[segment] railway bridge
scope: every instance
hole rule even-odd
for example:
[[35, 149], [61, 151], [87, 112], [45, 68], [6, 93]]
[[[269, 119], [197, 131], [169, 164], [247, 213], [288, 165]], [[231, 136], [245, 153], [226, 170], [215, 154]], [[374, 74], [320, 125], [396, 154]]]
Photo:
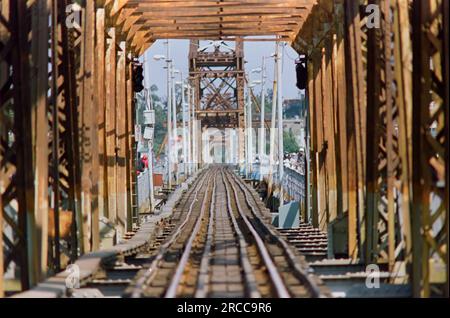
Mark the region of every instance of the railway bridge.
[[[0, 297], [388, 297], [448, 297], [448, 256], [449, 42], [449, 2], [445, 0], [101, 0], [0, 0]], [[153, 164], [151, 136], [154, 123], [147, 84], [140, 88], [143, 55], [156, 41], [165, 39], [190, 39], [189, 76], [181, 88], [182, 103], [176, 101], [174, 80], [168, 84], [166, 154], [168, 160], [163, 196], [157, 195], [150, 171], [137, 177], [138, 141], [149, 140], [150, 170]], [[299, 177], [283, 165], [283, 88], [282, 71], [283, 45], [290, 45], [299, 55], [297, 67], [298, 87], [306, 95], [306, 128], [305, 168]], [[245, 68], [245, 44], [257, 41], [276, 45], [271, 121], [265, 120], [265, 94], [257, 96]], [[147, 101], [145, 132], [136, 131], [136, 112], [138, 96]], [[304, 199], [291, 214], [296, 196], [288, 180], [300, 182]], [[372, 269], [378, 271], [381, 288], [366, 287]], [[174, 65], [169, 54], [164, 57], [170, 80]], [[280, 218], [293, 216], [293, 226], [281, 227]]]

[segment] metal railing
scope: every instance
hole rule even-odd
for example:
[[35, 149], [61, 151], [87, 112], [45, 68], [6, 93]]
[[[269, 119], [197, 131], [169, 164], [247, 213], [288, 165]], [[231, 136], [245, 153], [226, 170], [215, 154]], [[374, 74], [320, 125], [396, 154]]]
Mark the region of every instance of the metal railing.
[[146, 171], [140, 173], [137, 177], [137, 203], [139, 212], [144, 212], [144, 211], [149, 209], [150, 207], [150, 178], [154, 176], [150, 175], [149, 169], [144, 170]]
[[305, 176], [298, 171], [291, 168], [285, 165], [283, 178], [282, 183], [283, 188], [285, 193], [291, 200], [299, 202], [303, 202], [306, 196], [305, 187]]

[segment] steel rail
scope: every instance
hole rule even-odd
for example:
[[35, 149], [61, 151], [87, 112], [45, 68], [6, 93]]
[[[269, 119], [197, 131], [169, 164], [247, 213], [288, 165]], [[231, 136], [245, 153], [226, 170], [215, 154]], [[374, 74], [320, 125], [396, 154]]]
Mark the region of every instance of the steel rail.
[[241, 264], [243, 268], [244, 272], [244, 276], [246, 281], [246, 288], [251, 299], [252, 298], [261, 298], [261, 294], [258, 290], [255, 279], [246, 248], [247, 248], [247, 244], [244, 236], [238, 225], [236, 218], [233, 213], [231, 205], [231, 198], [229, 186], [225, 177], [225, 176], [222, 170], [221, 174], [223, 182], [225, 187], [227, 198], [227, 211], [231, 219], [233, 226], [235, 232], [238, 237], [239, 246], [239, 250], [241, 258]]
[[[202, 220], [206, 210], [205, 205], [207, 201], [210, 184], [211, 179], [209, 179], [206, 187], [206, 191], [205, 195], [203, 199], [201, 211], [194, 228], [192, 233], [189, 238], [188, 242], [185, 247], [181, 258], [178, 264], [176, 271], [166, 292], [165, 298], [172, 298], [176, 297], [177, 290], [180, 284], [181, 279], [184, 271], [187, 265], [194, 241], [200, 231]], [[213, 200], [215, 195], [215, 184], [216, 176], [214, 176], [214, 184], [211, 193]], [[212, 203], [209, 210], [211, 211]]]
[[[304, 283], [306, 284], [310, 292], [313, 297], [323, 297], [322, 294], [317, 286], [310, 278], [308, 274], [296, 261], [296, 256], [289, 247], [288, 243], [277, 235], [268, 227], [264, 224], [256, 214], [257, 210], [253, 204], [249, 201], [248, 196], [251, 196], [255, 203], [256, 201], [253, 195], [252, 195], [244, 184], [242, 184], [241, 180], [234, 175], [233, 173], [229, 172], [229, 173], [239, 186], [245, 195], [246, 202], [258, 222], [262, 226], [264, 226], [271, 235], [282, 247], [286, 254], [288, 262], [294, 270], [294, 274]], [[262, 216], [261, 212], [259, 216]]]
[[215, 199], [216, 191], [216, 177], [214, 180], [214, 184], [211, 203], [210, 208], [210, 216], [208, 226], [207, 236], [204, 251], [202, 255], [197, 285], [197, 289], [195, 295], [196, 298], [204, 298], [208, 295], [209, 270], [209, 266], [210, 256], [213, 238], [214, 224], [215, 209], [216, 197]]
[[[237, 193], [237, 189], [230, 180], [230, 184], [234, 192], [234, 195], [238, 209], [238, 212], [247, 227], [251, 233], [257, 245], [259, 251], [265, 265], [266, 263], [267, 271], [278, 296], [278, 297], [283, 298], [289, 298], [291, 297], [286, 286], [271, 257], [269, 252], [262, 239], [257, 232], [243, 211], [238, 198]], [[229, 174], [229, 172], [226, 173]]]
[[131, 294], [131, 298], [138, 298], [142, 293], [147, 282], [153, 278], [156, 273], [156, 271], [167, 250], [174, 242], [179, 236], [189, 220], [190, 215], [192, 214], [193, 206], [197, 202], [197, 198], [201, 188], [203, 185], [202, 181], [206, 179], [209, 173], [205, 173], [205, 175], [200, 178], [195, 186], [195, 190], [190, 193], [194, 193], [194, 198], [189, 206], [189, 210], [182, 224], [178, 227], [176, 231], [167, 242], [162, 245], [158, 254], [152, 262], [150, 266], [141, 277], [139, 277], [135, 285], [136, 286]]

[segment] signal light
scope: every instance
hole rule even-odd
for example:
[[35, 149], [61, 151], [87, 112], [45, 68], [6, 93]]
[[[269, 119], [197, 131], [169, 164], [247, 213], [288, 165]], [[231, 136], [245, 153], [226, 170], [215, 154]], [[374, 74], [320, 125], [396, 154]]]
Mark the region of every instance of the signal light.
[[138, 93], [144, 90], [144, 84], [143, 86], [144, 76], [144, 72], [143, 65], [141, 64], [135, 63], [133, 66], [133, 86], [134, 92]]
[[308, 79], [307, 64], [307, 58], [305, 54], [303, 54], [299, 56], [299, 57], [296, 61], [296, 67], [297, 83], [296, 85], [298, 89], [302, 90], [306, 90], [307, 86]]

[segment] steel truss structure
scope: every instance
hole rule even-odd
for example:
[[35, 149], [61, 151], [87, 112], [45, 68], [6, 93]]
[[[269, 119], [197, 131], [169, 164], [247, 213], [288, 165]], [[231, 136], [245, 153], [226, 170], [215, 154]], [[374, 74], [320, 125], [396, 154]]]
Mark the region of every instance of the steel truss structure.
[[[347, 232], [346, 246], [333, 246], [338, 250], [345, 249], [348, 255], [365, 263], [387, 264], [393, 276], [393, 282], [413, 282], [414, 296], [448, 295], [448, 242], [448, 95], [446, 88], [448, 84], [448, 2], [425, 0], [410, 1], [394, 0], [375, 0], [365, 1], [338, 0], [320, 2], [312, 11], [293, 44], [298, 52], [306, 52], [309, 59], [309, 90], [312, 172], [312, 211], [314, 225], [333, 235], [333, 228], [344, 221]], [[369, 5], [375, 5], [380, 17], [378, 27], [369, 27], [373, 12], [367, 9]]]
[[0, 297], [4, 292], [4, 276], [11, 283], [19, 281], [13, 291], [28, 289], [46, 277], [63, 269], [82, 254], [99, 249], [101, 242], [100, 217], [114, 226], [117, 241], [133, 227], [131, 214], [135, 211], [134, 155], [132, 149], [134, 142], [134, 98], [132, 86], [132, 63], [137, 50], [124, 40], [121, 28], [117, 27], [110, 1], [82, 1], [78, 6], [70, 1], [2, 0], [0, 4], [0, 196], [0, 278]]
[[[195, 119], [200, 122], [199, 145], [202, 150], [202, 130], [212, 127], [223, 130], [226, 128], [235, 128], [238, 132], [238, 149], [237, 147], [239, 162], [244, 159], [244, 131], [245, 127], [244, 108], [244, 96], [245, 78], [243, 41], [236, 41], [236, 47], [232, 48], [223, 42], [213, 42], [201, 48], [199, 40], [191, 40], [189, 57], [190, 61], [190, 76], [195, 92], [194, 104], [195, 112]], [[202, 152], [198, 151], [198, 162], [203, 163]]]
[[[244, 58], [242, 42], [249, 36], [277, 36], [308, 57], [308, 88], [311, 182], [306, 192], [311, 194], [310, 214], [314, 226], [327, 231], [330, 238], [344, 227], [346, 240], [333, 240], [332, 253], [347, 255], [360, 263], [388, 265], [394, 283], [411, 283], [416, 297], [448, 295], [449, 195], [448, 151], [449, 147], [449, 15], [449, 2], [444, 0], [306, 0], [300, 5], [294, 0], [219, 2], [192, 1], [176, 6], [166, 0], [143, 1], [125, 0], [79, 0], [76, 4], [68, 0], [0, 0], [0, 231], [0, 297], [32, 287], [85, 253], [97, 250], [106, 244], [101, 235], [100, 221], [113, 230], [116, 242], [132, 229], [137, 218], [135, 190], [133, 61], [159, 38], [191, 38], [190, 62], [191, 83], [195, 90], [196, 115], [205, 127], [239, 127], [239, 162], [244, 161]], [[235, 50], [199, 51], [198, 40], [237, 40]]]

